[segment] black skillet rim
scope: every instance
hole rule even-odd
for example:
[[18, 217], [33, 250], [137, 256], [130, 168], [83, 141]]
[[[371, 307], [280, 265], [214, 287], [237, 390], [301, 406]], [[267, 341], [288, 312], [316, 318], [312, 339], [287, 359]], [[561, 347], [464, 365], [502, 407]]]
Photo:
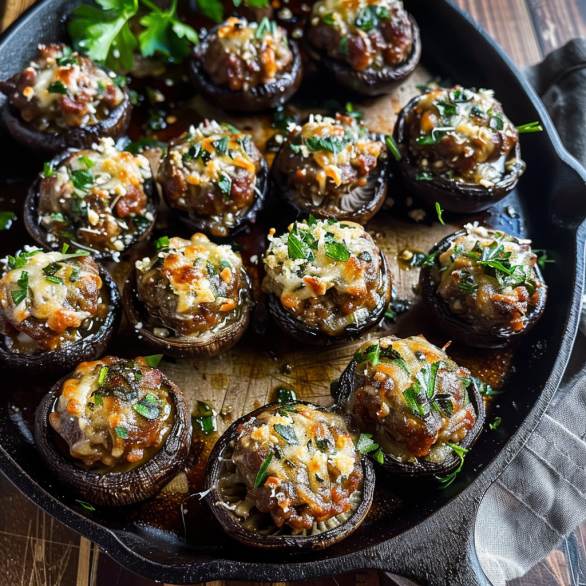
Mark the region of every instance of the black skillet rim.
[[[4, 447], [0, 445], [0, 469], [17, 488], [48, 513], [93, 541], [117, 561], [135, 573], [157, 580], [186, 584], [221, 579], [273, 581], [311, 579], [366, 568], [400, 571], [406, 576], [435, 583], [456, 585], [489, 584], [483, 574], [473, 549], [474, 527], [463, 516], [462, 508], [467, 507], [467, 513], [474, 517], [481, 496], [520, 450], [541, 419], [560, 383], [568, 361], [577, 331], [585, 270], [584, 247], [586, 240], [586, 220], [572, 230], [576, 261], [573, 279], [572, 303], [567, 310], [564, 336], [557, 359], [539, 397], [521, 425], [494, 458], [469, 486], [451, 500], [415, 525], [386, 541], [363, 550], [331, 559], [322, 559], [304, 563], [274, 564], [245, 563], [220, 559], [194, 564], [164, 564], [152, 561], [135, 552], [121, 537], [122, 531], [110, 530], [67, 507], [41, 487], [14, 461]], [[586, 182], [586, 172], [565, 149], [547, 112], [533, 88], [512, 61], [489, 35], [450, 0], [442, 0], [459, 23], [474, 28], [481, 40], [489, 45], [520, 85], [535, 107], [558, 158]], [[409, 553], [412, 549], [412, 539], [421, 541], [425, 537], [420, 527], [431, 520], [433, 528], [449, 519], [466, 541], [451, 547], [452, 554], [458, 556], [448, 568], [436, 557], [433, 577], [429, 572], [430, 564], [423, 559], [418, 565], [409, 565]], [[0, 36], [0, 47], [10, 37], [17, 34], [53, 0], [39, 0]], [[421, 547], [420, 555], [435, 551], [436, 542], [431, 539], [430, 546]], [[77, 0], [67, 0], [62, 3], [70, 8], [77, 4]], [[443, 558], [449, 551], [440, 549]], [[398, 558], [405, 554], [405, 560]]]

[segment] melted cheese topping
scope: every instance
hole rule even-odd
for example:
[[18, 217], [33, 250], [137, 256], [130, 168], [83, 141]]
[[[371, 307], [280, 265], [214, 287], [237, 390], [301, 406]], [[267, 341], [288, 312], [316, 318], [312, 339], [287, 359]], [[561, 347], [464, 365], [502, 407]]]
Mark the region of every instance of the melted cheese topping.
[[[269, 49], [279, 53], [281, 45], [286, 44], [286, 32], [273, 21], [263, 20], [262, 26], [255, 22], [248, 23], [245, 18], [229, 17], [218, 29], [217, 36], [223, 46], [225, 53], [237, 55], [247, 62], [252, 63], [258, 60]], [[276, 67], [272, 77], [276, 76], [277, 70]]]
[[366, 10], [370, 7], [375, 7], [382, 10], [382, 14], [389, 14], [385, 18], [390, 18], [393, 11], [404, 11], [402, 0], [321, 0], [313, 4], [312, 16], [317, 16], [323, 18], [325, 15], [329, 20], [333, 20], [333, 24], [340, 32], [344, 36], [351, 34], [358, 34], [368, 42], [368, 36], [365, 31], [356, 25], [356, 20], [363, 16]]
[[[416, 145], [425, 153], [436, 148], [434, 144], [420, 144], [416, 141], [430, 140], [439, 143], [445, 138], [453, 142], [456, 149], [436, 158], [430, 165], [436, 173], [443, 173], [455, 166], [462, 157], [473, 162], [472, 168], [464, 173], [464, 179], [471, 180], [489, 188], [500, 181], [507, 172], [521, 163], [509, 155], [518, 141], [518, 132], [515, 127], [502, 111], [500, 103], [495, 100], [493, 90], [481, 89], [477, 93], [457, 86], [453, 89], [433, 91], [421, 97], [416, 107], [417, 112], [421, 114], [420, 135], [415, 138]], [[495, 142], [494, 136], [497, 131], [504, 139]], [[421, 167], [427, 167], [426, 161], [421, 161]], [[456, 180], [464, 180], [456, 176]]]
[[194, 313], [201, 303], [211, 304], [216, 303], [223, 307], [228, 304], [233, 310], [232, 300], [218, 296], [209, 276], [218, 274], [226, 282], [231, 282], [234, 274], [238, 274], [242, 269], [242, 261], [239, 254], [235, 253], [229, 245], [215, 245], [204, 234], [198, 233], [192, 236], [191, 241], [175, 237], [169, 240], [169, 246], [160, 251], [155, 258], [145, 258], [141, 261], [136, 261], [136, 267], [139, 272], [146, 273], [162, 260], [161, 272], [168, 280], [170, 289], [177, 297], [177, 313]]
[[213, 121], [206, 124], [202, 123], [197, 128], [191, 127], [188, 133], [181, 142], [170, 150], [169, 154], [175, 167], [182, 169], [186, 176], [187, 184], [203, 186], [213, 183], [218, 185], [228, 198], [230, 193], [229, 185], [224, 177], [233, 178], [239, 169], [243, 169], [252, 174], [257, 173], [257, 168], [247, 149], [247, 142], [251, 140], [249, 135], [232, 131], [228, 127]]
[[290, 146], [294, 152], [299, 152], [305, 158], [311, 158], [322, 170], [318, 175], [318, 193], [323, 194], [326, 190], [326, 182], [330, 179], [338, 188], [343, 182], [343, 172], [342, 167], [346, 165], [358, 165], [358, 158], [362, 155], [370, 155], [377, 159], [385, 147], [381, 141], [372, 141], [366, 127], [347, 117], [341, 117], [335, 119], [318, 115], [311, 115], [308, 122], [301, 127], [291, 124], [288, 130], [293, 133], [297, 133]]
[[[54, 171], [54, 175], [44, 178], [41, 185], [42, 207], [44, 212], [41, 216], [41, 222], [49, 231], [68, 232], [72, 227], [64, 225], [64, 215], [71, 219], [78, 231], [91, 243], [93, 235], [107, 238], [109, 248], [122, 251], [132, 242], [136, 231], [142, 231], [154, 219], [152, 213], [147, 210], [147, 199], [144, 193], [145, 182], [153, 177], [148, 160], [142, 155], [117, 150], [112, 138], [103, 138], [90, 149], [79, 151], [65, 159]], [[127, 196], [143, 202], [137, 206], [133, 200], [121, 218], [118, 203]], [[145, 222], [138, 228], [129, 219], [143, 215]], [[80, 225], [80, 216], [84, 219]]]
[[123, 461], [134, 465], [144, 460], [149, 447], [162, 445], [172, 423], [172, 407], [168, 400], [168, 389], [162, 382], [161, 372], [148, 366], [143, 357], [129, 361], [109, 356], [98, 361], [81, 363], [62, 385], [54, 410], [49, 417], [50, 423], [69, 445], [72, 456], [82, 461], [87, 467], [99, 462], [109, 467]]
[[[81, 310], [75, 305], [76, 291], [85, 280], [95, 280], [98, 289], [102, 288], [102, 282], [97, 272], [92, 272], [85, 268], [81, 268], [62, 262], [69, 257], [58, 252], [38, 253], [30, 255], [22, 268], [7, 271], [0, 281], [0, 287], [6, 294], [1, 294], [2, 309], [13, 324], [18, 324], [31, 317], [44, 322], [56, 332], [61, 332], [68, 327], [78, 327], [86, 320], [94, 316], [91, 312]], [[4, 264], [9, 261], [4, 259]]]
[[[263, 283], [263, 291], [279, 296], [286, 308], [288, 304], [287, 297], [292, 296], [302, 300], [322, 296], [332, 288], [340, 292], [358, 296], [366, 289], [363, 262], [377, 262], [380, 256], [380, 252], [370, 237], [364, 238], [366, 233], [363, 227], [353, 222], [340, 222], [328, 220], [317, 220], [311, 226], [304, 222], [291, 225], [288, 233], [276, 238], [272, 232], [268, 237], [270, 243], [264, 259], [267, 275]], [[291, 257], [289, 252], [292, 248], [289, 243], [291, 232], [301, 242], [310, 241], [315, 243], [311, 251], [312, 259]], [[341, 261], [331, 257], [343, 258], [344, 251], [350, 256], [347, 260]]]
[[323, 483], [340, 483], [349, 477], [358, 466], [360, 459], [360, 454], [356, 449], [342, 417], [321, 411], [312, 406], [293, 404], [276, 410], [268, 410], [251, 422], [244, 426], [237, 440], [238, 447], [233, 457], [234, 464], [241, 467], [240, 472], [250, 489], [254, 484], [256, 472], [247, 469], [248, 454], [266, 449], [278, 455], [273, 457], [266, 471], [266, 481], [263, 486], [290, 481], [309, 485], [316, 493], [323, 488]]
[[124, 94], [104, 71], [97, 67], [88, 59], [75, 52], [64, 58], [63, 49], [59, 51], [53, 51], [53, 55], [38, 58], [30, 62], [29, 67], [36, 75], [33, 85], [25, 88], [23, 94], [29, 101], [34, 100], [47, 119], [59, 118], [59, 105], [64, 94], [68, 94], [73, 102], [81, 97], [88, 112], [80, 126], [93, 125], [100, 121], [98, 110], [103, 95], [108, 91], [114, 94], [113, 104], [120, 104], [124, 98]]
[[[446, 442], [457, 443], [465, 437], [475, 422], [476, 415], [467, 395], [465, 382], [470, 375], [469, 371], [450, 360], [445, 351], [431, 344], [420, 335], [404, 339], [390, 336], [363, 345], [356, 356], [358, 374], [364, 377], [362, 386], [355, 391], [355, 399], [366, 408], [372, 422], [379, 426], [382, 433], [377, 433], [373, 439], [380, 443], [384, 451], [401, 460], [411, 460], [415, 457], [423, 457], [437, 461], [442, 460], [452, 452]], [[373, 425], [360, 421], [360, 427]]]
[[[453, 240], [449, 248], [438, 257], [442, 267], [449, 267], [457, 256], [468, 254], [474, 250], [477, 250], [495, 245], [495, 241], [503, 250], [499, 253], [498, 258], [508, 255], [508, 261], [511, 266], [520, 266], [527, 276], [531, 278], [531, 270], [535, 262], [536, 256], [530, 249], [531, 240], [519, 240], [501, 232], [490, 231], [485, 227], [470, 223], [464, 226], [467, 233]], [[503, 292], [511, 290], [510, 286], [502, 288]], [[449, 271], [444, 272], [449, 276]]]

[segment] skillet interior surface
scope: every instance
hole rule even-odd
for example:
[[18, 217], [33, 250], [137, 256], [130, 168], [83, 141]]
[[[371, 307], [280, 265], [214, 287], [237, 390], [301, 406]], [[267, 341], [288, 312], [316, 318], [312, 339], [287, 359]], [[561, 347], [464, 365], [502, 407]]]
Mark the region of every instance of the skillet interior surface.
[[[399, 482], [378, 469], [374, 508], [361, 528], [347, 539], [321, 553], [283, 554], [274, 555], [240, 546], [227, 538], [198, 497], [170, 497], [118, 511], [98, 510], [90, 512], [81, 507], [45, 469], [35, 449], [30, 429], [34, 408], [49, 385], [46, 381], [5, 381], [0, 398], [0, 468], [22, 491], [56, 518], [78, 530], [132, 570], [154, 579], [183, 584], [219, 579], [292, 580], [334, 574], [357, 568], [373, 567], [399, 571], [430, 583], [471, 584], [448, 577], [446, 566], [439, 563], [436, 577], [425, 576], [424, 564], [405, 567], [410, 557], [441, 523], [474, 517], [474, 503], [512, 458], [537, 423], [559, 383], [575, 336], [584, 270], [584, 226], [579, 227], [586, 215], [586, 188], [577, 164], [565, 153], [542, 106], [518, 72], [486, 36], [446, 0], [405, 3], [420, 25], [423, 42], [423, 65], [432, 73], [470, 87], [493, 87], [508, 116], [518, 124], [542, 119], [548, 132], [522, 137], [522, 151], [529, 168], [514, 192], [485, 214], [473, 217], [518, 236], [528, 236], [556, 262], [548, 265], [544, 276], [550, 286], [548, 304], [543, 319], [518, 348], [487, 360], [457, 347], [452, 349], [477, 375], [503, 386], [504, 392], [488, 406], [490, 413], [503, 419], [497, 431], [484, 431], [455, 483], [443, 491], [434, 486]], [[354, 351], [319, 355], [319, 349], [299, 352], [297, 346], [277, 335], [261, 314], [240, 345], [263, 357], [245, 371], [231, 365], [239, 362], [231, 352], [198, 370], [198, 365], [188, 372], [179, 364], [164, 360], [161, 368], [181, 387], [192, 384], [206, 390], [196, 398], [207, 399], [209, 389], [236, 384], [245, 398], [234, 408], [249, 411], [281, 384], [297, 389], [322, 389], [298, 393], [300, 399], [328, 403], [326, 378], [338, 376]], [[44, 0], [21, 18], [0, 41], [0, 78], [6, 78], [22, 68], [33, 55], [36, 43], [65, 38], [63, 19], [78, 2], [67, 0]], [[2, 186], [5, 209], [13, 209], [20, 218], [11, 229], [0, 233], [0, 254], [4, 257], [30, 241], [21, 226], [21, 207], [27, 187], [42, 164], [14, 145], [3, 129]], [[417, 303], [396, 324], [380, 331], [405, 336], [421, 333], [440, 346], [447, 341], [440, 331], [431, 329]], [[368, 228], [384, 240], [386, 231], [402, 229], [407, 223], [401, 203], [406, 195], [398, 181], [393, 180], [388, 192], [398, 205], [380, 214]], [[441, 535], [435, 535], [438, 557], [469, 556], [469, 525], [464, 526], [456, 543], [440, 548]], [[425, 241], [404, 241], [424, 251], [435, 241], [461, 225], [463, 218], [447, 215], [452, 226], [436, 226]], [[150, 353], [124, 330], [110, 353], [126, 356]], [[396, 265], [397, 248], [386, 251], [393, 259], [395, 278], [404, 290], [416, 281], [416, 271], [404, 271]], [[299, 101], [323, 92], [308, 78], [300, 91]], [[245, 256], [255, 253], [259, 243], [244, 235]], [[328, 85], [330, 95], [356, 98]], [[209, 453], [210, 441], [201, 441], [199, 456]], [[241, 348], [241, 362], [251, 361], [251, 355]], [[242, 413], [227, 413], [226, 426]], [[123, 280], [121, 266], [113, 267], [114, 276]], [[430, 221], [418, 228], [425, 233]], [[194, 476], [202, 473], [196, 464]]]

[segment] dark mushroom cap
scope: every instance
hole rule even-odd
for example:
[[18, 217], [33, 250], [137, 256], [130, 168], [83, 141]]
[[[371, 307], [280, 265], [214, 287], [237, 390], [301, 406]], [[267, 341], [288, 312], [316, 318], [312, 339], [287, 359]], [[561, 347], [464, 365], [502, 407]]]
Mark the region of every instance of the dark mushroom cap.
[[136, 283], [136, 269], [134, 268], [128, 277], [123, 292], [123, 305], [126, 317], [131, 326], [135, 327], [141, 322], [140, 336], [155, 349], [171, 356], [179, 358], [215, 356], [227, 350], [236, 344], [244, 334], [249, 324], [252, 305], [252, 293], [250, 280], [244, 268], [241, 271], [241, 277], [245, 285], [241, 290], [239, 309], [240, 313], [239, 318], [232, 324], [197, 338], [182, 336], [163, 338], [155, 335], [149, 322], [149, 316], [147, 310], [138, 298]]
[[[411, 156], [409, 148], [409, 139], [406, 119], [409, 112], [423, 96], [417, 96], [411, 100], [399, 114], [394, 130], [394, 138], [403, 156], [398, 163], [407, 187], [410, 191], [423, 201], [432, 206], [437, 202], [444, 210], [462, 213], [475, 213], [485, 210], [498, 202], [511, 192], [517, 184], [524, 168], [514, 168], [505, 175], [504, 179], [497, 184], [489, 188], [476, 183], [457, 181], [432, 173], [431, 180], [422, 180], [417, 178], [421, 172], [416, 160]], [[520, 145], [518, 141], [513, 152], [515, 157], [520, 161], [521, 157]]]
[[[109, 260], [113, 258], [115, 251], [98, 251], [81, 242], [67, 238], [49, 240], [49, 231], [41, 225], [38, 210], [40, 198], [40, 186], [43, 178], [39, 175], [32, 184], [28, 191], [24, 204], [24, 221], [28, 234], [41, 246], [47, 250], [57, 250], [61, 248], [63, 242], [67, 242], [80, 249], [89, 250], [94, 258], [102, 260]], [[143, 189], [147, 197], [148, 211], [152, 213], [153, 219], [148, 228], [140, 234], [135, 235], [129, 245], [118, 254], [123, 254], [138, 242], [147, 239], [154, 227], [160, 202], [160, 198], [154, 178], [145, 180]], [[68, 157], [79, 149], [67, 149], [51, 161], [52, 168], [56, 168]]]
[[[124, 97], [123, 101], [111, 111], [107, 118], [95, 124], [82, 127], [71, 128], [58, 132], [45, 132], [40, 130], [33, 124], [23, 120], [18, 110], [8, 100], [2, 109], [3, 120], [13, 138], [18, 142], [39, 156], [56, 155], [68, 148], [73, 148], [77, 149], [88, 148], [100, 138], [105, 137], [120, 138], [125, 134], [129, 126], [133, 107], [130, 100], [130, 94], [126, 85], [123, 89]], [[95, 65], [109, 75], [113, 73], [106, 67], [97, 64]]]
[[[420, 459], [416, 462], [400, 462], [383, 452], [383, 461], [382, 465], [387, 471], [400, 476], [418, 478], [449, 474], [458, 468], [461, 463], [460, 457], [454, 452], [440, 462], [425, 461]], [[343, 411], [347, 411], [347, 406], [353, 395], [360, 385], [356, 373], [357, 360], [353, 358], [345, 369], [340, 377], [337, 385], [332, 387], [332, 395], [335, 401], [335, 407]], [[485, 420], [485, 412], [484, 401], [476, 384], [472, 384], [467, 387], [469, 397], [476, 413], [476, 420], [474, 425], [463, 440], [457, 444], [468, 451], [474, 444], [482, 431]]]
[[192, 83], [211, 103], [220, 108], [231, 111], [254, 112], [279, 107], [289, 100], [297, 90], [301, 82], [302, 76], [302, 64], [299, 49], [294, 39], [288, 38], [289, 47], [293, 55], [293, 62], [289, 71], [280, 72], [271, 84], [263, 84], [246, 91], [242, 90], [234, 91], [227, 87], [215, 84], [203, 67], [203, 58], [208, 49], [210, 41], [216, 34], [221, 24], [211, 29], [203, 40], [194, 48], [192, 58], [189, 64], [189, 71]]
[[125, 472], [99, 474], [85, 469], [78, 465], [58, 447], [53, 436], [54, 432], [49, 422], [49, 417], [60, 394], [62, 385], [71, 375], [67, 375], [55, 384], [42, 400], [36, 411], [34, 430], [35, 443], [43, 460], [61, 484], [91, 503], [101, 506], [121, 506], [145, 500], [157, 494], [184, 467], [190, 446], [192, 429], [190, 415], [181, 390], [163, 374], [162, 381], [167, 386], [175, 408], [173, 424], [165, 442], [153, 457], [137, 467]]
[[[304, 536], [282, 535], [264, 535], [252, 532], [242, 527], [237, 517], [225, 507], [215, 505], [223, 499], [217, 486], [221, 473], [223, 455], [231, 450], [229, 444], [237, 439], [240, 425], [271, 408], [277, 409], [282, 408], [284, 404], [272, 404], [257, 409], [233, 422], [219, 439], [215, 445], [210, 455], [206, 472], [205, 490], [210, 492], [206, 496], [206, 500], [216, 518], [230, 537], [246, 545], [271, 550], [287, 549], [292, 550], [320, 550], [330, 546], [347, 537], [358, 528], [368, 513], [374, 497], [375, 478], [374, 467], [368, 458], [361, 458], [361, 464], [363, 473], [362, 500], [358, 508], [349, 519], [334, 528], [316, 535]], [[298, 402], [327, 412], [328, 409], [304, 402]]]
[[409, 19], [412, 25], [413, 35], [413, 43], [411, 52], [407, 60], [394, 67], [387, 66], [380, 70], [376, 70], [370, 67], [362, 71], [356, 71], [345, 61], [328, 55], [326, 51], [316, 49], [308, 40], [307, 30], [311, 26], [309, 18], [306, 26], [305, 47], [311, 58], [324, 65], [335, 77], [339, 82], [359, 93], [368, 96], [377, 96], [389, 93], [398, 86], [413, 73], [419, 62], [421, 55], [421, 39], [419, 27], [413, 16], [409, 14]]
[[314, 345], [337, 345], [353, 341], [376, 326], [382, 319], [390, 301], [392, 284], [390, 273], [385, 256], [381, 249], [380, 253], [381, 257], [380, 277], [381, 283], [380, 290], [383, 294], [379, 302], [366, 321], [359, 326], [353, 323], [346, 326], [344, 333], [338, 336], [329, 336], [317, 328], [308, 325], [299, 320], [283, 307], [279, 298], [274, 294], [269, 294], [267, 300], [269, 312], [281, 330], [301, 342]]
[[[545, 309], [547, 294], [547, 290], [540, 270], [537, 265], [533, 265], [533, 276], [536, 282], [542, 285], [538, 288], [539, 298], [537, 305], [530, 308], [524, 326], [521, 330], [513, 331], [498, 329], [487, 330], [480, 327], [476, 323], [468, 321], [459, 316], [452, 313], [447, 302], [437, 294], [437, 284], [434, 279], [433, 274], [434, 267], [428, 265], [421, 268], [419, 282], [421, 295], [430, 315], [436, 324], [452, 338], [466, 345], [479, 348], [496, 349], [505, 347], [525, 334], [532, 329], [541, 317]], [[461, 230], [446, 237], [433, 247], [429, 254], [438, 253], [434, 259], [434, 265], [439, 266], [438, 256], [450, 247], [453, 240], [465, 234], [466, 230]]]
[[[387, 180], [389, 164], [389, 157], [379, 157], [376, 167], [369, 173], [367, 186], [355, 188], [351, 193], [355, 196], [352, 203], [356, 205], [355, 209], [347, 210], [332, 204], [327, 197], [321, 205], [316, 206], [306, 198], [299, 197], [297, 190], [287, 185], [287, 177], [279, 168], [280, 158], [284, 156], [287, 143], [283, 143], [276, 156], [271, 168], [272, 190], [275, 194], [281, 194], [291, 206], [300, 212], [310, 214], [320, 218], [331, 218], [343, 221], [353, 221], [364, 225], [369, 220], [379, 211], [383, 204], [387, 193]], [[373, 135], [372, 138], [384, 142], [384, 137], [380, 135]]]
[[34, 376], [38, 375], [49, 376], [59, 376], [75, 367], [80, 362], [95, 359], [104, 354], [108, 346], [117, 332], [121, 317], [121, 299], [116, 284], [105, 268], [98, 264], [100, 276], [103, 282], [102, 292], [107, 293], [110, 310], [105, 318], [103, 323], [97, 332], [93, 333], [82, 339], [55, 350], [40, 352], [33, 354], [14, 354], [6, 348], [4, 338], [0, 336], [0, 373], [4, 370], [16, 371]]

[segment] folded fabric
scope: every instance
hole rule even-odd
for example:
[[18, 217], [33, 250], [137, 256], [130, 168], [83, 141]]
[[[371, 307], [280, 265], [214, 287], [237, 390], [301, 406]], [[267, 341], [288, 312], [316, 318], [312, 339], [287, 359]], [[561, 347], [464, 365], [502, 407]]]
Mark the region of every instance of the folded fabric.
[[[568, 370], [560, 388], [542, 420], [522, 450], [487, 492], [480, 506], [475, 527], [475, 545], [483, 570], [494, 586], [504, 586], [507, 581], [521, 576], [559, 544], [561, 539], [575, 529], [586, 517], [586, 310], [582, 311], [581, 326]], [[576, 39], [552, 53], [541, 63], [526, 70], [526, 75], [545, 104], [566, 148], [582, 165], [586, 166], [586, 70], [586, 39]], [[579, 565], [585, 561], [575, 560]]]
[[[583, 569], [585, 561], [574, 542], [566, 537], [586, 518], [586, 296], [580, 328], [567, 372], [558, 391], [540, 423], [523, 448], [485, 495], [479, 508], [475, 528], [475, 546], [483, 571], [494, 586], [505, 586], [506, 582], [523, 575], [558, 545], [566, 550], [571, 586], [586, 586]], [[525, 74], [543, 101], [566, 148], [586, 168], [586, 43], [586, 39], [576, 39], [552, 53], [541, 63], [525, 70]], [[381, 585], [386, 586], [418, 586], [409, 580], [389, 573], [381, 573]]]

